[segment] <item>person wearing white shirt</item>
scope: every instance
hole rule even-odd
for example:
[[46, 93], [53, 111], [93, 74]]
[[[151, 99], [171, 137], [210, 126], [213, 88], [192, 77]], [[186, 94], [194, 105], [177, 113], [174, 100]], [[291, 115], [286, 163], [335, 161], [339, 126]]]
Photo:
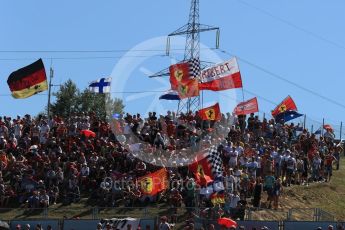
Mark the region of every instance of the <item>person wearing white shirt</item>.
[[229, 153], [229, 158], [230, 156], [229, 163], [229, 167], [231, 168], [235, 168], [237, 165], [238, 155], [239, 155], [234, 146], [231, 151]]
[[234, 192], [232, 195], [231, 193], [229, 197], [230, 199], [230, 205], [229, 203], [230, 210], [230, 214], [233, 215], [236, 211], [237, 206], [239, 201], [240, 201], [240, 197], [237, 192], [238, 191], [234, 191]]
[[22, 125], [17, 121], [13, 128], [14, 128], [14, 134], [17, 139], [19, 139], [21, 137], [22, 133]]
[[290, 155], [290, 156], [287, 160], [287, 185], [290, 186], [291, 184], [291, 180], [296, 168], [296, 159], [292, 156], [294, 155]]
[[233, 175], [233, 170], [231, 169], [229, 169], [226, 176], [225, 175], [224, 181], [225, 187], [228, 194], [234, 193], [232, 192], [234, 191], [235, 177]]
[[234, 191], [237, 191], [239, 187], [240, 183], [240, 179], [242, 174], [242, 170], [238, 169], [238, 167], [236, 166], [233, 171], [233, 175], [235, 179], [235, 184]]
[[50, 128], [46, 121], [43, 121], [42, 127], [41, 125], [39, 130], [40, 138], [40, 142], [41, 144], [45, 144], [49, 135]]
[[244, 152], [244, 148], [240, 145], [239, 144], [236, 148], [236, 152], [237, 151], [239, 156], [242, 156]]
[[257, 163], [254, 157], [252, 157], [251, 161], [247, 163], [248, 172], [250, 177], [254, 178], [256, 181], [256, 174], [258, 166], [258, 161]]
[[88, 177], [90, 172], [89, 168], [86, 163], [84, 163], [81, 169], [81, 173], [80, 171], [82, 177]]

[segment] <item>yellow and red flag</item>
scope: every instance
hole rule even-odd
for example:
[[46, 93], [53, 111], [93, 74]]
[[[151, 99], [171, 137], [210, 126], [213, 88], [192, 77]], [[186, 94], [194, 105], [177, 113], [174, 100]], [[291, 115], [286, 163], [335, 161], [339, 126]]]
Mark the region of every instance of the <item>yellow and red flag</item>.
[[206, 155], [200, 153], [196, 155], [196, 156], [193, 163], [189, 165], [189, 169], [194, 175], [196, 183], [200, 185], [206, 185], [211, 182], [213, 181], [212, 178], [212, 170], [209, 162]]
[[184, 82], [179, 82], [177, 87], [177, 91], [180, 98], [181, 99], [183, 99], [192, 97], [199, 96], [199, 91], [198, 80], [196, 79], [192, 79]]
[[218, 103], [215, 104], [215, 105], [199, 110], [198, 113], [202, 120], [210, 120], [214, 121], [217, 120], [221, 120], [221, 113], [220, 108]]
[[297, 107], [294, 101], [291, 97], [292, 96], [288, 96], [272, 111], [272, 116], [274, 117], [278, 115], [279, 114], [283, 113], [287, 111], [297, 111]]
[[31, 96], [37, 93], [44, 91], [48, 89], [48, 87], [45, 69], [41, 58], [35, 62], [27, 66], [12, 72], [8, 78], [7, 82], [14, 98], [26, 98]]
[[187, 62], [185, 63], [181, 63], [173, 65], [172, 64], [169, 68], [170, 76], [171, 89], [173, 90], [176, 90], [179, 84], [190, 80], [190, 76], [189, 63]]
[[137, 181], [140, 186], [141, 190], [142, 193], [146, 195], [155, 195], [160, 192], [168, 188], [168, 181], [167, 170], [164, 168], [155, 172], [139, 178], [138, 179]]
[[211, 194], [210, 198], [212, 203], [215, 205], [218, 204], [223, 204], [225, 203], [224, 192], [216, 192], [212, 194]]

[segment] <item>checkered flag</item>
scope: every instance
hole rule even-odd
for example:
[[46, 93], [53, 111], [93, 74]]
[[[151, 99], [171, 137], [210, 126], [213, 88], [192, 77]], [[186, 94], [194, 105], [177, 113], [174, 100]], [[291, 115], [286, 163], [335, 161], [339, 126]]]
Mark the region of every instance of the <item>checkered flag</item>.
[[190, 78], [198, 78], [200, 76], [201, 70], [200, 64], [200, 60], [196, 58], [191, 58], [193, 59], [189, 60]]
[[212, 172], [215, 176], [222, 175], [223, 173], [223, 164], [222, 159], [218, 150], [217, 146], [215, 145], [214, 145], [209, 148], [207, 156], [208, 161], [211, 167]]

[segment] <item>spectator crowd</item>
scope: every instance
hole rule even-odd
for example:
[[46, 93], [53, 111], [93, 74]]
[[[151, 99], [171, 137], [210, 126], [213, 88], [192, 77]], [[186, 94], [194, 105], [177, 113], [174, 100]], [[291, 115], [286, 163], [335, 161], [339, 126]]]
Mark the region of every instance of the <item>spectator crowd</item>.
[[[130, 207], [148, 205], [159, 202], [169, 204], [175, 214], [177, 208], [184, 206], [191, 212], [197, 207], [202, 210], [196, 214], [206, 218], [224, 216], [243, 219], [246, 207], [279, 209], [279, 198], [284, 188], [293, 185], [307, 186], [311, 183], [331, 181], [333, 168], [339, 170], [339, 161], [343, 148], [341, 144], [337, 143], [331, 130], [327, 130], [321, 137], [309, 132], [298, 125], [288, 124], [278, 121], [265, 119], [261, 120], [253, 114], [245, 116], [222, 115], [221, 121], [203, 121], [197, 113], [177, 114], [168, 111], [165, 115], [158, 115], [153, 112], [144, 118], [139, 114], [124, 114], [109, 122], [97, 118], [93, 113], [85, 114], [72, 114], [69, 118], [37, 116], [0, 117], [0, 207], [7, 207], [16, 205], [31, 208], [39, 208], [48, 207], [57, 203], [69, 204], [80, 201], [83, 196], [95, 201], [100, 206], [118, 207], [122, 205]], [[197, 186], [193, 173], [189, 171], [188, 165], [192, 163], [193, 154], [207, 149], [215, 144], [223, 162], [223, 175], [216, 179], [224, 185], [224, 202], [215, 203], [211, 202], [207, 186]], [[140, 185], [135, 183], [137, 178], [156, 171], [162, 167], [166, 167], [171, 187], [156, 196], [143, 195]], [[95, 137], [82, 135], [81, 130], [90, 130], [95, 133]], [[263, 194], [268, 194], [263, 201]]]

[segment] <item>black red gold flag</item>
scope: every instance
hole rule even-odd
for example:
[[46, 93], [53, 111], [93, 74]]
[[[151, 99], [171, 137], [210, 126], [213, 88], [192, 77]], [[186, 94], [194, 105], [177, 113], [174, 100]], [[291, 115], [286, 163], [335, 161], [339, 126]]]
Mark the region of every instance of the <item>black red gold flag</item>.
[[29, 65], [15, 71], [11, 73], [8, 78], [7, 82], [14, 98], [27, 98], [33, 95], [48, 89], [47, 79], [45, 70], [44, 65], [42, 59], [40, 59], [35, 62]]

